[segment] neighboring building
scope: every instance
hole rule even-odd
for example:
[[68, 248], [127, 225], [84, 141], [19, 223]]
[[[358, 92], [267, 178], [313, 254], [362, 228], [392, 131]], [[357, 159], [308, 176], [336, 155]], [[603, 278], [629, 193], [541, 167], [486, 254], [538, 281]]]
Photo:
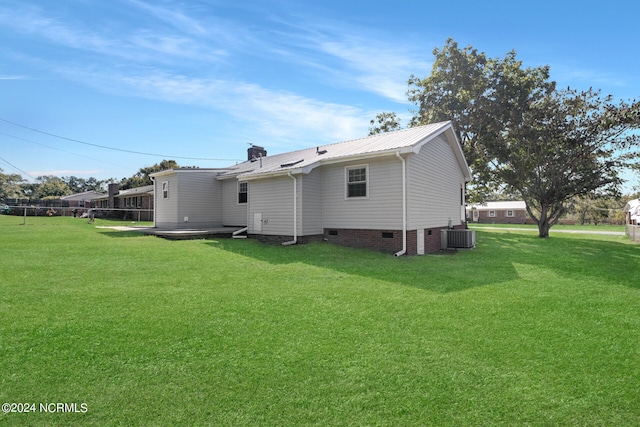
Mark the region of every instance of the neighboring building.
[[108, 185], [108, 194], [94, 199], [94, 206], [106, 212], [108, 216], [120, 218], [144, 221], [149, 221], [153, 220], [154, 195], [154, 186], [150, 185], [133, 188], [120, 191], [120, 184], [113, 183]]
[[625, 206], [624, 210], [626, 214], [626, 223], [625, 230], [627, 235], [634, 241], [640, 242], [640, 199], [635, 199], [629, 201]]
[[624, 208], [626, 219], [625, 223], [631, 225], [640, 225], [640, 199], [635, 199], [629, 201]]
[[495, 201], [481, 204], [476, 204], [470, 205], [467, 209], [467, 220], [471, 222], [484, 223], [490, 223], [521, 224], [525, 224], [527, 218], [526, 205], [524, 201]]
[[155, 184], [155, 226], [164, 229], [186, 229], [228, 226], [246, 227], [249, 235], [260, 240], [287, 244], [323, 240], [354, 247], [363, 247], [398, 254], [412, 254], [438, 251], [440, 247], [440, 230], [448, 227], [465, 228], [465, 184], [471, 180], [471, 174], [451, 123], [442, 122], [334, 144], [270, 156], [259, 146], [250, 147], [247, 162], [221, 169], [175, 169], [152, 174]]
[[92, 200], [97, 198], [104, 197], [104, 193], [99, 192], [91, 190], [91, 191], [83, 192], [61, 197], [60, 200], [68, 202], [68, 207], [73, 208], [90, 208]]

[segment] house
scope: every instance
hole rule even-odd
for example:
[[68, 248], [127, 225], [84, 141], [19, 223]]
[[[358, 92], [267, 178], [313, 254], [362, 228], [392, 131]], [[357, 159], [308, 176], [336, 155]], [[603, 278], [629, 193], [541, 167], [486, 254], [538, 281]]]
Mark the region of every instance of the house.
[[132, 219], [140, 221], [149, 221], [153, 220], [154, 193], [154, 186], [150, 185], [133, 188], [125, 190], [120, 190], [120, 184], [116, 183], [111, 183], [108, 187], [108, 194], [93, 199], [94, 207], [104, 211], [110, 216], [127, 219]]
[[467, 215], [468, 221], [483, 223], [525, 224], [527, 217], [526, 205], [524, 201], [493, 201], [480, 204], [476, 204], [470, 205], [467, 209]]
[[633, 241], [640, 242], [640, 199], [635, 199], [630, 201], [625, 205], [624, 209], [626, 217], [626, 221], [625, 232]]
[[68, 207], [73, 208], [90, 208], [92, 200], [104, 196], [103, 193], [91, 190], [86, 192], [78, 193], [66, 196], [60, 197], [60, 200], [68, 202]]
[[465, 228], [465, 184], [471, 180], [471, 173], [450, 121], [296, 151], [268, 156], [264, 148], [255, 146], [248, 149], [248, 161], [222, 169], [173, 169], [153, 174], [155, 189], [155, 227], [165, 229], [187, 229], [228, 226], [245, 227], [247, 234], [260, 240], [285, 244], [302, 243], [316, 240], [401, 254], [416, 254], [439, 251], [440, 247], [440, 230], [444, 228]]
[[635, 199], [629, 201], [624, 208], [626, 219], [625, 223], [629, 225], [640, 225], [640, 199]]

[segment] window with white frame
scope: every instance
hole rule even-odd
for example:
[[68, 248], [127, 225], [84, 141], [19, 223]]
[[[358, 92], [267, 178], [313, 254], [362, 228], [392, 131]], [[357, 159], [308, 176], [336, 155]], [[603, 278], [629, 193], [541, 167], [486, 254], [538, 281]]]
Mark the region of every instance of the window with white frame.
[[246, 204], [248, 199], [248, 183], [246, 182], [239, 182], [238, 185], [238, 203], [241, 204]]
[[163, 199], [168, 199], [169, 197], [169, 183], [168, 181], [164, 181], [163, 183], [162, 181], [162, 189]]
[[491, 210], [488, 212], [488, 216], [490, 217], [494, 217], [496, 216], [496, 212], [495, 210]]
[[347, 167], [346, 170], [346, 198], [364, 198], [368, 197], [367, 185], [368, 183], [368, 165], [359, 165], [361, 166]]
[[514, 217], [514, 211], [512, 210], [507, 210], [506, 215], [508, 217]]

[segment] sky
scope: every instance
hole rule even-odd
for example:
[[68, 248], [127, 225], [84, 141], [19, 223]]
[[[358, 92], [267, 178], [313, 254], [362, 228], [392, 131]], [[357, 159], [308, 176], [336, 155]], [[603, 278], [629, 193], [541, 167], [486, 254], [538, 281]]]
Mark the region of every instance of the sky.
[[470, 45], [492, 57], [502, 57], [513, 49], [526, 67], [550, 65], [551, 77], [561, 87], [600, 89], [618, 100], [640, 98], [640, 3], [629, 1], [477, 1], [437, 2], [425, 0], [368, 1], [352, 0], [235, 0], [108, 0], [0, 0], [0, 168], [5, 173], [18, 173], [30, 182], [43, 175], [120, 180], [165, 159], [175, 159], [180, 166], [225, 167], [246, 160], [249, 144], [264, 146], [269, 155], [367, 136], [370, 121], [378, 112], [396, 112], [406, 126], [414, 106], [406, 100], [407, 81], [412, 74], [424, 78], [430, 74], [434, 48], [442, 48], [450, 36], [462, 47]]

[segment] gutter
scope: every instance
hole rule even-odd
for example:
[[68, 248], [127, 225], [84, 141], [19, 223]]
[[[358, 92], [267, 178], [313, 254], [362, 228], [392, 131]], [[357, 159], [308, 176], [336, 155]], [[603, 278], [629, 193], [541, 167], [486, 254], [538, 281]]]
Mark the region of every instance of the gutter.
[[297, 179], [291, 174], [291, 170], [286, 174], [294, 180], [294, 187], [293, 200], [294, 208], [293, 206], [294, 222], [293, 220], [294, 225], [293, 240], [291, 241], [283, 242], [281, 246], [286, 246], [293, 245], [297, 243]]
[[150, 176], [151, 179], [153, 183], [153, 218], [154, 228], [158, 227], [157, 226], [156, 223], [157, 215], [156, 208], [157, 210], [157, 205], [156, 196], [158, 192], [156, 190], [156, 184], [157, 184], [155, 176]]
[[397, 257], [401, 256], [406, 253], [407, 247], [407, 205], [406, 182], [406, 161], [400, 154], [399, 150], [395, 153], [402, 163], [402, 187], [403, 211], [402, 215], [403, 221], [403, 245], [402, 250], [394, 254]]

